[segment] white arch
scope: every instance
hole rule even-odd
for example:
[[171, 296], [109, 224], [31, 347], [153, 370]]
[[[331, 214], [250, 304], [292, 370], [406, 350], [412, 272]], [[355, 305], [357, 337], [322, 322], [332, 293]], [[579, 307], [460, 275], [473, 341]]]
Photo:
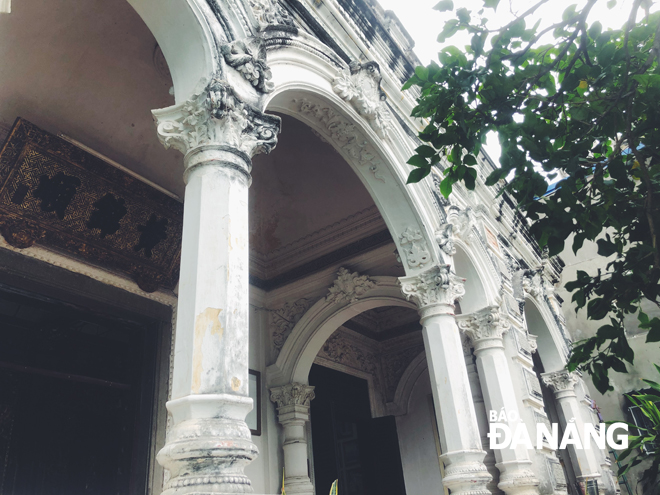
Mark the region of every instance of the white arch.
[[370, 309], [386, 306], [399, 306], [417, 309], [414, 304], [406, 300], [402, 294], [398, 281], [395, 277], [371, 277], [376, 283], [376, 287], [367, 292], [363, 298], [351, 303], [341, 303], [329, 302], [324, 298], [320, 300], [309, 309], [294, 327], [286, 341], [275, 363], [267, 368], [268, 381], [270, 386], [276, 386], [294, 382], [307, 383], [310, 370], [315, 358], [325, 342], [335, 330], [348, 320], [361, 313]]
[[425, 203], [426, 191], [423, 184], [405, 186], [409, 166], [403, 166], [412, 154], [412, 140], [397, 128], [391, 130], [388, 139], [378, 137], [366, 120], [357, 113], [353, 107], [338, 96], [332, 89], [332, 81], [336, 78], [341, 67], [347, 68], [346, 64], [338, 58], [322, 54], [317, 41], [298, 34], [295, 43], [285, 46], [270, 47], [268, 62], [273, 75], [274, 91], [268, 98], [265, 109], [289, 115], [301, 121], [323, 136], [342, 156], [355, 172], [370, 194], [379, 210], [396, 244], [400, 248], [400, 235], [408, 228], [419, 230], [424, 236], [430, 256], [425, 266], [410, 267], [404, 262], [404, 268], [409, 276], [441, 260], [433, 234], [434, 228], [438, 221], [433, 212]]
[[567, 361], [565, 351], [566, 347], [562, 336], [547, 305], [539, 302], [536, 298], [526, 296], [524, 313], [528, 331], [532, 334], [537, 336], [537, 352], [542, 361], [545, 373], [549, 372], [561, 370], [565, 368]]
[[175, 101], [179, 103], [186, 101], [196, 90], [203, 89], [197, 87], [200, 81], [207, 80], [217, 70], [216, 46], [208, 18], [209, 13], [202, 10], [201, 4], [193, 0], [128, 0], [129, 4], [136, 10], [156, 39], [166, 59], [173, 80]]
[[486, 276], [493, 270], [489, 265], [490, 260], [484, 258], [488, 255], [473, 244], [480, 243], [476, 238], [469, 246], [459, 239], [455, 243], [457, 253], [453, 256], [454, 268], [458, 276], [466, 278], [465, 287], [465, 294], [460, 302], [462, 313], [467, 314], [477, 311], [491, 304], [495, 304], [497, 300], [499, 287], [493, 277]]

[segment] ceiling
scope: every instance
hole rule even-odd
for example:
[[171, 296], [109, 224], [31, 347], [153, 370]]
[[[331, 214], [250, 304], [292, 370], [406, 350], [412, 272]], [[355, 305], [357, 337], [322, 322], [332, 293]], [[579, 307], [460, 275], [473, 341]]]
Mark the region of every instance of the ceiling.
[[[172, 83], [154, 37], [126, 0], [23, 0], [12, 5], [12, 14], [0, 15], [0, 141], [18, 115], [51, 133], [62, 133], [116, 162], [179, 197], [183, 198], [182, 157], [178, 151], [164, 149], [157, 138], [150, 110], [172, 105], [174, 101], [170, 93]], [[374, 248], [393, 244], [386, 227], [371, 197], [351, 168], [333, 148], [302, 123], [289, 116], [282, 116], [283, 123], [278, 145], [270, 155], [255, 156], [253, 166], [253, 183], [249, 192], [250, 212], [251, 274], [253, 283], [267, 290]], [[402, 269], [388, 265], [382, 274], [403, 275]]]

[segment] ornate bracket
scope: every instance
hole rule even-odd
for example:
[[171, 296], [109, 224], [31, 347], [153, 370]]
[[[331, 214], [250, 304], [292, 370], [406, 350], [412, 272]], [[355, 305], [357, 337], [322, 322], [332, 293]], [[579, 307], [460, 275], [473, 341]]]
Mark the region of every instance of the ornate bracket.
[[268, 81], [273, 77], [266, 61], [266, 49], [263, 39], [256, 37], [248, 37], [248, 38], [237, 40], [220, 48], [226, 63], [237, 71], [258, 90], [263, 93], [268, 93], [272, 92], [274, 88], [274, 84]]
[[338, 276], [333, 285], [329, 290], [326, 301], [330, 303], [340, 304], [347, 302], [354, 303], [367, 292], [377, 285], [371, 278], [366, 275], [360, 275], [356, 272], [351, 273], [348, 269], [341, 267], [337, 273]]
[[465, 293], [464, 285], [465, 279], [459, 277], [452, 273], [449, 265], [441, 265], [439, 266], [434, 266], [418, 275], [409, 277], [402, 277], [399, 279], [401, 283], [403, 292], [408, 300], [412, 298], [421, 310], [430, 306], [445, 306], [447, 313], [453, 313], [455, 301], [461, 298]]
[[214, 79], [200, 92], [195, 94], [183, 104], [152, 112], [156, 121], [159, 140], [167, 148], [173, 147], [185, 154], [203, 145], [223, 145], [240, 150], [250, 158], [259, 153], [269, 153], [277, 143], [277, 135], [280, 130], [281, 118], [265, 114], [243, 102], [238, 98], [231, 87], [224, 80]]
[[295, 25], [293, 20], [286, 9], [276, 0], [249, 0], [250, 6], [259, 25], [262, 30], [268, 26], [275, 25], [294, 27]]
[[382, 80], [379, 65], [372, 61], [362, 64], [357, 63], [351, 64], [350, 71], [343, 71], [333, 80], [333, 90], [344, 100], [351, 103], [358, 113], [367, 120], [374, 131], [382, 138], [386, 138], [389, 130], [392, 128], [391, 115], [384, 103], [386, 96], [380, 86]]

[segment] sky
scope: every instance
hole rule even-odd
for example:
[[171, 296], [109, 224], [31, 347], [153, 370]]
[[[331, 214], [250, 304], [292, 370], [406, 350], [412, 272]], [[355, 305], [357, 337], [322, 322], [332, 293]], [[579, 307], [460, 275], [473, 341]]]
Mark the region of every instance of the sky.
[[[461, 47], [470, 43], [470, 36], [461, 31], [442, 45], [436, 42], [437, 36], [446, 21], [455, 18], [455, 12], [439, 12], [432, 9], [439, 0], [377, 0], [384, 9], [393, 11], [415, 41], [415, 52], [422, 63], [426, 65], [432, 60], [437, 61], [437, 53], [443, 46], [454, 45]], [[599, 20], [605, 29], [620, 29], [627, 18], [633, 0], [619, 0], [612, 9], [607, 9], [605, 0], [600, 0], [593, 9], [587, 21], [588, 25]], [[497, 10], [486, 9], [486, 18], [495, 22], [494, 27], [504, 25], [513, 18], [513, 13], [522, 13], [534, 3], [529, 0], [501, 0]], [[569, 5], [576, 4], [580, 8], [586, 1], [577, 2], [569, 0], [551, 0], [537, 11], [543, 20], [541, 27], [561, 20], [561, 14]], [[499, 163], [500, 148], [495, 135], [489, 135], [485, 150], [495, 162]], [[465, 7], [475, 13], [483, 7], [483, 0], [454, 0], [455, 7]], [[651, 10], [657, 10], [659, 5], [655, 4]]]

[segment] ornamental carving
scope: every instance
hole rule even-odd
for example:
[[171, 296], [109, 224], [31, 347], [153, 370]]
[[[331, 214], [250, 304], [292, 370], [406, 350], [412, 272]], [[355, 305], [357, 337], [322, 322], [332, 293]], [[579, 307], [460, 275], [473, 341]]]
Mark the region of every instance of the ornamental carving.
[[355, 302], [376, 286], [376, 284], [371, 278], [366, 275], [360, 275], [356, 272], [351, 273], [350, 271], [342, 267], [337, 272], [337, 278], [334, 283], [330, 288], [326, 297], [326, 302], [334, 304], [351, 303]]
[[393, 400], [398, 385], [403, 375], [410, 364], [418, 355], [424, 351], [424, 346], [421, 344], [401, 350], [397, 349], [396, 351], [383, 356], [381, 360], [386, 390], [386, 397], [388, 401]]
[[324, 344], [318, 355], [320, 357], [336, 363], [374, 375], [376, 374], [378, 367], [377, 365], [378, 359], [376, 354], [363, 349], [349, 340], [344, 333], [340, 331], [336, 331]]
[[294, 21], [286, 9], [276, 0], [249, 0], [250, 6], [259, 25], [262, 30], [268, 26], [273, 25], [283, 25], [293, 27], [294, 25]]
[[343, 71], [334, 80], [332, 85], [335, 92], [346, 101], [352, 104], [359, 114], [366, 119], [374, 131], [382, 138], [386, 138], [389, 131], [392, 127], [392, 117], [385, 104], [386, 96], [380, 85], [382, 78], [378, 64], [374, 61], [363, 64], [355, 63], [350, 65], [350, 71]]
[[522, 278], [522, 287], [525, 294], [535, 298], [541, 298], [544, 294], [544, 286], [542, 273], [542, 269], [536, 269], [534, 270], [524, 270]]
[[183, 219], [183, 204], [74, 145], [42, 130], [25, 120], [18, 118], [0, 154], [0, 231], [8, 244], [21, 250], [36, 244], [86, 260], [107, 269], [120, 271], [134, 279], [143, 291], [154, 292], [161, 286], [171, 289], [176, 285], [180, 263], [181, 238]]
[[331, 108], [317, 104], [303, 98], [294, 102], [298, 103], [300, 113], [314, 120], [325, 128], [332, 143], [361, 165], [367, 165], [369, 170], [377, 180], [385, 181], [381, 168], [383, 164], [377, 153], [357, 127]]
[[192, 149], [204, 145], [224, 145], [238, 149], [251, 157], [259, 153], [268, 153], [276, 146], [281, 121], [279, 117], [264, 114], [239, 99], [231, 87], [224, 81], [215, 78], [202, 91], [195, 94], [183, 104], [163, 110], [153, 111], [159, 139], [166, 149], [172, 147], [185, 154]]
[[419, 229], [413, 229], [409, 227], [400, 235], [400, 246], [407, 263], [410, 268], [421, 268], [431, 261], [431, 254], [427, 246], [425, 238]]
[[569, 391], [573, 391], [578, 381], [577, 373], [564, 370], [560, 370], [553, 372], [545, 373], [541, 375], [543, 382], [555, 392]]
[[266, 49], [263, 39], [256, 37], [251, 37], [241, 40], [237, 40], [221, 47], [221, 52], [227, 65], [235, 69], [249, 82], [258, 90], [263, 93], [268, 93], [272, 92], [274, 88], [274, 84], [268, 81], [272, 78], [272, 74], [266, 62]]
[[287, 302], [279, 309], [270, 311], [270, 316], [272, 332], [272, 340], [275, 351], [279, 353], [293, 328], [307, 310], [312, 305], [312, 301], [306, 298], [302, 298], [292, 302]]
[[453, 235], [453, 224], [447, 223], [440, 227], [435, 236], [436, 241], [442, 252], [449, 256], [453, 256], [456, 252], [456, 248], [454, 244]]
[[490, 306], [469, 315], [456, 317], [458, 326], [469, 338], [474, 345], [485, 339], [501, 339], [504, 333], [510, 329], [510, 324], [506, 316], [502, 315], [498, 306]]
[[434, 266], [416, 276], [400, 278], [403, 292], [408, 300], [413, 299], [420, 308], [432, 305], [445, 305], [453, 307], [456, 300], [461, 298], [465, 293], [464, 283], [465, 279], [459, 277], [452, 273], [450, 265]]
[[277, 404], [278, 409], [288, 406], [304, 406], [309, 407], [311, 400], [315, 398], [314, 389], [316, 387], [298, 383], [292, 383], [284, 386], [272, 388], [270, 398], [271, 401]]
[[457, 237], [468, 243], [472, 241], [474, 236], [473, 228], [476, 224], [474, 213], [471, 207], [462, 210], [455, 206], [450, 206], [447, 212], [447, 223], [453, 225], [452, 234]]

